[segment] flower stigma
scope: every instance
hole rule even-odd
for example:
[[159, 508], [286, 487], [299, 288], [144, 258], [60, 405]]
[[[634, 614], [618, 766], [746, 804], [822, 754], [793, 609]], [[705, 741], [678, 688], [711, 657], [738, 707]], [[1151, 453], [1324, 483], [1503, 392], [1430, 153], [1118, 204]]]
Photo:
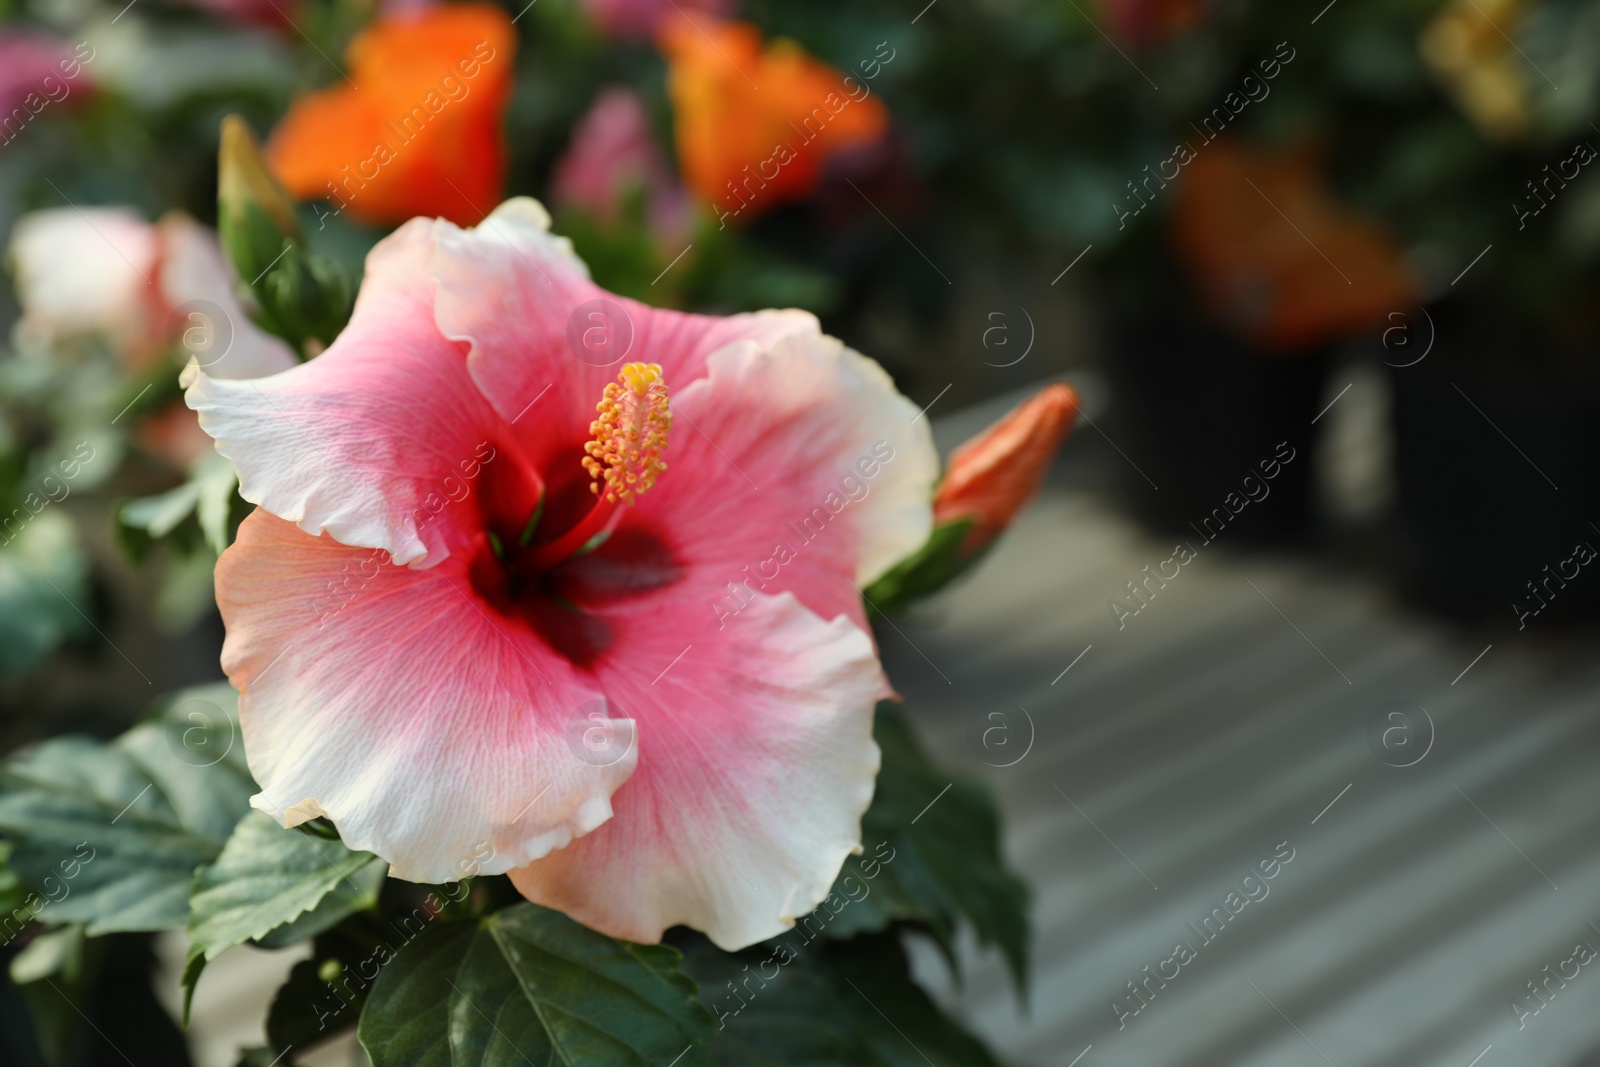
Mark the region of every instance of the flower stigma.
[[597, 545], [613, 529], [621, 507], [634, 504], [639, 496], [651, 489], [667, 465], [661, 458], [666, 449], [671, 420], [668, 391], [659, 365], [634, 362], [624, 365], [615, 381], [606, 386], [590, 428], [591, 438], [585, 445], [584, 467], [592, 479], [591, 490], [599, 499], [585, 518], [561, 537], [535, 550], [531, 568], [540, 572]]
[[623, 366], [616, 381], [608, 384], [597, 407], [598, 417], [590, 424], [592, 439], [585, 445], [586, 457], [582, 463], [593, 479], [591, 490], [608, 503], [633, 504], [638, 496], [649, 490], [667, 466], [660, 458], [665, 451], [671, 420], [667, 388], [659, 365], [634, 362]]

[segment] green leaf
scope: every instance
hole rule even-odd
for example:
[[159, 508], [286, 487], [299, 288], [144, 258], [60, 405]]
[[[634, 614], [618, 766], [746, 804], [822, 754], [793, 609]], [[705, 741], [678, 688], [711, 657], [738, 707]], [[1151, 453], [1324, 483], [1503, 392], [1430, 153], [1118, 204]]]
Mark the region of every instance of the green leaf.
[[549, 909], [523, 902], [470, 923], [435, 923], [386, 966], [373, 985], [359, 1023], [360, 1041], [376, 1067], [493, 1067], [530, 1062], [585, 1067], [640, 1067], [644, 1065], [706, 1067], [712, 1062], [704, 1047], [713, 1030], [712, 1018], [696, 996], [696, 985], [679, 971], [681, 955], [671, 947], [639, 945], [607, 938]]
[[[78, 536], [70, 520], [58, 512], [46, 510], [35, 517], [0, 546], [0, 677], [29, 667], [67, 639], [92, 632], [88, 621], [79, 608], [92, 613], [88, 591], [88, 570]], [[0, 513], [2, 519], [14, 513]]]
[[[385, 947], [380, 958], [370, 945], [365, 946], [348, 936], [342, 926], [316, 937], [313, 955], [293, 966], [287, 981], [275, 995], [267, 1015], [266, 1032], [268, 1046], [278, 1055], [296, 1047], [304, 1051], [356, 1025], [359, 1018], [363, 984], [360, 977], [363, 963], [377, 964], [390, 957]], [[355, 975], [348, 974], [344, 960], [355, 964]], [[330, 978], [339, 980], [335, 986]]]
[[[952, 930], [959, 919], [970, 921], [983, 944], [997, 944], [1005, 954], [1019, 989], [1025, 988], [1029, 931], [1027, 886], [1004, 866], [999, 849], [999, 822], [995, 805], [984, 786], [931, 763], [901, 713], [884, 703], [878, 709], [874, 734], [884, 754], [873, 801], [863, 819], [864, 855], [847, 861], [828, 901], [816, 913], [830, 937], [847, 938], [863, 932], [885, 930], [893, 921], [917, 922], [929, 928], [953, 962]], [[802, 919], [801, 929], [815, 928]]]
[[450, 1029], [451, 999], [457, 994], [449, 987], [473, 943], [482, 932], [477, 923], [435, 924], [407, 945], [398, 956], [385, 964], [363, 1009], [358, 1026], [358, 1039], [375, 1067], [451, 1067]]
[[214, 451], [208, 451], [196, 465], [189, 475], [199, 490], [195, 511], [200, 528], [208, 545], [219, 555], [231, 544], [230, 512], [236, 496], [237, 474], [232, 460]]
[[197, 482], [188, 480], [165, 492], [127, 502], [119, 510], [119, 521], [125, 526], [146, 532], [153, 541], [167, 536], [185, 519], [195, 512], [201, 490]]
[[[276, 928], [254, 940], [263, 947], [271, 949], [286, 948], [331, 929], [350, 915], [371, 909], [375, 906], [387, 875], [387, 863], [376, 861], [360, 867], [343, 879], [313, 908], [292, 921]], [[333, 847], [341, 850], [343, 845], [335, 840]]]
[[39, 934], [12, 959], [7, 975], [28, 1007], [39, 1049], [48, 1063], [55, 1065], [65, 1064], [83, 1022], [72, 1005], [84, 1002], [95, 968], [91, 966], [82, 925], [69, 925], [58, 929]]
[[40, 981], [48, 977], [61, 975], [76, 980], [82, 968], [84, 932], [82, 925], [70, 924], [61, 928], [42, 933], [35, 937], [11, 961], [8, 972], [11, 983], [20, 986]]
[[[321, 1024], [316, 1006], [319, 999], [326, 997], [328, 988], [318, 974], [319, 960], [315, 957], [295, 963], [287, 980], [275, 995], [268, 1012], [266, 1027], [267, 1047], [276, 1055], [294, 1047], [307, 1047], [346, 1028], [336, 1016], [332, 1030]], [[358, 1017], [351, 1012], [347, 1023], [352, 1026]]]
[[341, 843], [282, 828], [270, 815], [254, 810], [240, 820], [214, 863], [200, 869], [193, 879], [188, 920], [189, 952], [183, 976], [185, 1024], [196, 983], [205, 964], [232, 946], [276, 934], [272, 946], [281, 947], [325, 930], [354, 912], [374, 907], [384, 875], [385, 865], [370, 853], [350, 851]]
[[186, 482], [163, 493], [126, 502], [119, 510], [118, 518], [124, 543], [132, 556], [139, 560], [152, 542], [170, 537], [193, 514], [197, 526], [190, 528], [189, 539], [196, 527], [207, 545], [219, 556], [232, 539], [232, 507], [236, 496], [237, 476], [232, 460], [214, 451], [209, 451], [191, 466]]
[[217, 558], [210, 550], [169, 553], [155, 568], [156, 589], [149, 603], [150, 618], [157, 630], [168, 636], [179, 637], [189, 634], [202, 619], [216, 610], [214, 575]]
[[12, 927], [3, 925], [5, 919], [24, 907], [31, 892], [10, 868], [8, 862], [13, 851], [12, 843], [0, 839], [0, 933], [4, 938], [0, 944], [8, 943], [15, 931]]
[[875, 581], [864, 593], [870, 612], [875, 615], [897, 615], [905, 612], [919, 601], [935, 594], [966, 572], [984, 556], [986, 548], [965, 556], [962, 550], [966, 535], [974, 523], [969, 518], [937, 526], [923, 546]]
[[[547, 1014], [526, 995], [518, 973], [504, 950], [505, 939], [491, 935], [475, 937], [467, 947], [465, 956], [453, 979], [454, 993], [449, 1003], [449, 1029], [452, 1061], [476, 1064], [550, 1063], [555, 1061], [555, 1037], [545, 1029]], [[552, 1020], [560, 1016], [549, 1013]]]
[[43, 911], [51, 922], [87, 922], [90, 936], [121, 930], [153, 930], [182, 926], [187, 918], [189, 889], [196, 868], [215, 859], [247, 807], [255, 786], [245, 768], [230, 686], [219, 685], [177, 693], [152, 720], [139, 724], [110, 744], [78, 736], [52, 739], [0, 766], [0, 830], [13, 840], [15, 850], [8, 864], [24, 884], [54, 899]]
[[982, 1044], [944, 1015], [911, 978], [903, 949], [894, 933], [870, 935], [846, 942], [822, 939], [810, 944], [793, 932], [733, 955], [721, 952], [697, 934], [688, 939], [684, 969], [700, 982], [703, 996], [717, 1018], [719, 1028], [710, 1048], [719, 1067], [916, 1067], [996, 1067], [996, 1062]]

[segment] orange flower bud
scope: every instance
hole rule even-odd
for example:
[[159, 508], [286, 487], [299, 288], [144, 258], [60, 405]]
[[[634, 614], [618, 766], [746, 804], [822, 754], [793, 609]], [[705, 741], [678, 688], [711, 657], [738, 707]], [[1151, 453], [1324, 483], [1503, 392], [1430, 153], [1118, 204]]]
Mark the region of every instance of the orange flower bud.
[[966, 519], [974, 523], [963, 544], [963, 555], [975, 554], [1000, 534], [1038, 492], [1053, 457], [1073, 425], [1080, 406], [1077, 393], [1065, 383], [1054, 383], [1022, 403], [984, 432], [959, 446], [952, 454], [934, 503], [936, 526]]

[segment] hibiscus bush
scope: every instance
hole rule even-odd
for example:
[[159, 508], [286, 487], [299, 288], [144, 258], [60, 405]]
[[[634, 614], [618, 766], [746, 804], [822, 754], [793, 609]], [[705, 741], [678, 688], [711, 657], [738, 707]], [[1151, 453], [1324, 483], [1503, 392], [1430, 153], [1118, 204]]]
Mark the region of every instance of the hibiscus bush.
[[[757, 6], [740, 22], [728, 3], [294, 4], [267, 1], [83, 13], [40, 9], [1, 39], [17, 154], [7, 157], [14, 329], [0, 366], [0, 691], [10, 710], [0, 741], [0, 916], [6, 1063], [183, 1062], [196, 991], [221, 953], [291, 952], [294, 963], [239, 1064], [295, 1064], [333, 1048], [370, 1064], [992, 1064], [992, 1056], [913, 980], [908, 945], [925, 939], [958, 975], [977, 947], [1002, 954], [1023, 997], [1028, 964], [1028, 890], [1002, 861], [997, 810], [984, 787], [929, 757], [880, 662], [873, 626], [947, 587], [983, 557], [1034, 493], [1078, 411], [1073, 390], [1053, 383], [940, 464], [926, 415], [881, 364], [825, 330], [819, 312], [850, 330], [852, 280], [901, 261], [922, 188], [881, 92], [905, 58], [881, 11], [792, 26]], [[185, 945], [181, 968], [153, 964], [173, 944]]]

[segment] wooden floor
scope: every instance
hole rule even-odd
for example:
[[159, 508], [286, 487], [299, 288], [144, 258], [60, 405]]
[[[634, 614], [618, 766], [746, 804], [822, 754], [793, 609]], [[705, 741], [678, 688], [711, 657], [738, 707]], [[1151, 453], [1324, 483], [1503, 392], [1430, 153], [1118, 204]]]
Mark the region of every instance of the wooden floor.
[[[998, 959], [977, 954], [963, 991], [953, 991], [935, 954], [918, 952], [919, 972], [1014, 1063], [1087, 1067], [1511, 1067], [1600, 1064], [1600, 961], [1584, 966], [1520, 1024], [1512, 1003], [1538, 1007], [1527, 986], [1564, 967], [1580, 941], [1600, 951], [1600, 664], [1594, 640], [1528, 634], [1494, 645], [1402, 611], [1377, 585], [1305, 560], [1230, 555], [1219, 539], [1120, 629], [1106, 600], [1173, 549], [1138, 531], [1080, 477], [1043, 496], [976, 576], [923, 614], [881, 634], [888, 669], [937, 754], [990, 782], [1004, 808], [1007, 856], [1034, 887], [1036, 932], [1030, 1008], [1020, 1013]], [[1411, 750], [1424, 756], [1411, 767], [1389, 766], [1367, 738], [1369, 720], [1401, 700], [1424, 710], [1434, 729], [1430, 748], [1420, 717]], [[1262, 860], [1294, 854], [1208, 944], [1195, 931]], [[1135, 1016], [1118, 1014], [1137, 1004], [1126, 985], [1162, 968], [1180, 941], [1196, 952]], [[972, 742], [992, 711], [1010, 715], [1019, 744], [1004, 759]]]

